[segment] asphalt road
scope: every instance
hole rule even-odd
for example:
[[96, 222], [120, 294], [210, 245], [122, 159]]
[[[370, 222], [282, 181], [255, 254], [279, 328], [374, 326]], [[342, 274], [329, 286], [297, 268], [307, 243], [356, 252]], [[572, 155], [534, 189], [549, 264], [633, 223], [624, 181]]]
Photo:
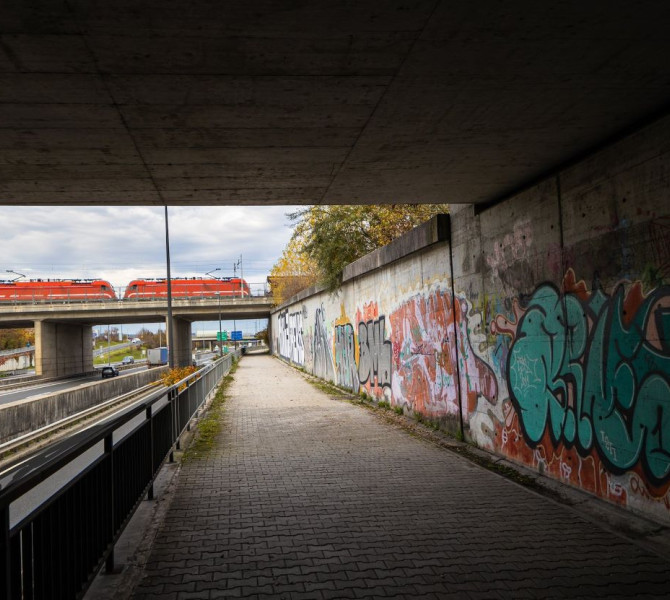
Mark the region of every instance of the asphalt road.
[[[0, 405], [46, 394], [51, 394], [73, 388], [83, 384], [101, 380], [101, 376], [98, 374], [90, 376], [74, 378], [42, 383], [37, 382], [33, 385], [28, 385], [25, 387], [5, 392], [0, 391]], [[142, 365], [135, 368], [122, 371], [122, 375], [146, 369], [146, 365]]]

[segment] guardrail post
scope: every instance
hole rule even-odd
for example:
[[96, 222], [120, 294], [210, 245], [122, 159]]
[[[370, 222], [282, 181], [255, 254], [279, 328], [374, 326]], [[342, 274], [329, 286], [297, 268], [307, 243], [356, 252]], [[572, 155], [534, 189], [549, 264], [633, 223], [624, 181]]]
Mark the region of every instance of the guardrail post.
[[0, 536], [0, 561], [2, 572], [4, 576], [4, 582], [0, 589], [4, 589], [4, 598], [11, 598], [11, 572], [10, 549], [10, 539], [9, 532], [10, 528], [9, 517], [9, 506], [5, 506], [0, 509], [0, 525], [2, 529]]
[[[109, 454], [110, 474], [109, 472], [110, 480], [110, 539], [113, 539], [115, 531], [115, 525], [114, 521], [115, 507], [114, 470], [113, 457], [113, 439], [111, 433], [104, 438], [104, 454]], [[107, 557], [105, 565], [107, 574], [111, 574], [114, 573], [114, 547], [113, 545]]]
[[[176, 411], [176, 404], [173, 400], [173, 395], [172, 391], [168, 391], [168, 402], [170, 406], [171, 415], [172, 431], [172, 440], [173, 445], [177, 437], [177, 425], [176, 418], [177, 420]], [[169, 457], [169, 462], [174, 464], [174, 450], [171, 449]]]
[[191, 407], [191, 389], [190, 382], [187, 381], [186, 388], [183, 392], [186, 396], [185, 401], [188, 407], [189, 418], [186, 424], [186, 431], [190, 432], [191, 416], [192, 418]]
[[179, 401], [179, 391], [176, 387], [173, 391], [173, 401], [175, 420], [175, 448], [177, 451], [181, 450], [180, 443], [180, 438], [181, 430], [180, 426]]
[[151, 406], [146, 407], [145, 416], [149, 422], [150, 434], [150, 460], [152, 481], [147, 492], [147, 500], [150, 501], [154, 499], [154, 492], [153, 479], [155, 470], [154, 459], [154, 430], [152, 414], [152, 410]]

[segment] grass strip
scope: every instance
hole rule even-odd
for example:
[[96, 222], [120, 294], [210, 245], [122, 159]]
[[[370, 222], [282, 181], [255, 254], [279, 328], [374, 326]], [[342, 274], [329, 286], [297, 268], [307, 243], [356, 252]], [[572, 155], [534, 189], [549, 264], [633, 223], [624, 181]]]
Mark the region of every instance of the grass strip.
[[233, 375], [237, 367], [237, 361], [233, 361], [230, 371], [223, 379], [206, 413], [197, 423], [195, 436], [182, 456], [182, 462], [202, 458], [208, 455], [211, 450], [215, 447], [216, 440], [222, 428], [222, 416], [227, 395], [228, 390], [234, 379]]

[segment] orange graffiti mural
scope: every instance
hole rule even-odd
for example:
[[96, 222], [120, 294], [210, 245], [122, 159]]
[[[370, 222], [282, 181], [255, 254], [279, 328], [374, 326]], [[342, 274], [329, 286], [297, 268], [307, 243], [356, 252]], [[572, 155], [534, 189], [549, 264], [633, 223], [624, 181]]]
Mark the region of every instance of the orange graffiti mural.
[[467, 421], [468, 416], [475, 408], [479, 397], [484, 396], [491, 404], [495, 404], [497, 397], [497, 384], [493, 371], [474, 351], [470, 343], [468, 305], [466, 300], [457, 297], [454, 307], [449, 291], [437, 290], [428, 295], [417, 296], [405, 302], [390, 315], [394, 362], [393, 403], [408, 405], [414, 410], [431, 417], [453, 416], [459, 414], [459, 387], [467, 403], [463, 408], [463, 418]]

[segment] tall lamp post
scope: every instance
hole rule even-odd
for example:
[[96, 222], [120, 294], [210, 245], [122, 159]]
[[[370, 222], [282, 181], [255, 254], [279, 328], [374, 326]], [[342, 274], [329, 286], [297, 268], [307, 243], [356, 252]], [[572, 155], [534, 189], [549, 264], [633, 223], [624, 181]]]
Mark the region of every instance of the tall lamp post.
[[[220, 291], [217, 291], [218, 302], [219, 316], [219, 333], [218, 337], [219, 345], [219, 352], [220, 358], [223, 354], [223, 343], [222, 329], [221, 306], [220, 302], [221, 296]], [[210, 275], [215, 279], [219, 280], [219, 278], [211, 274], [222, 269], [216, 268], [211, 271], [207, 272], [206, 275]]]
[[169, 366], [172, 370], [175, 367], [174, 329], [172, 319], [172, 295], [171, 280], [170, 257], [169, 238], [168, 215], [168, 208], [166, 203], [165, 208], [165, 224], [166, 246], [167, 281], [167, 338], [168, 346]]
[[[242, 255], [240, 255], [240, 259], [233, 265], [234, 271], [234, 276], [236, 275], [236, 271], [239, 266], [241, 272], [241, 265]], [[241, 278], [240, 280], [240, 285], [241, 297], [243, 297], [243, 284]], [[235, 339], [234, 344], [235, 349], [237, 349], [237, 339]], [[234, 331], [236, 331], [236, 320], [234, 320]]]

